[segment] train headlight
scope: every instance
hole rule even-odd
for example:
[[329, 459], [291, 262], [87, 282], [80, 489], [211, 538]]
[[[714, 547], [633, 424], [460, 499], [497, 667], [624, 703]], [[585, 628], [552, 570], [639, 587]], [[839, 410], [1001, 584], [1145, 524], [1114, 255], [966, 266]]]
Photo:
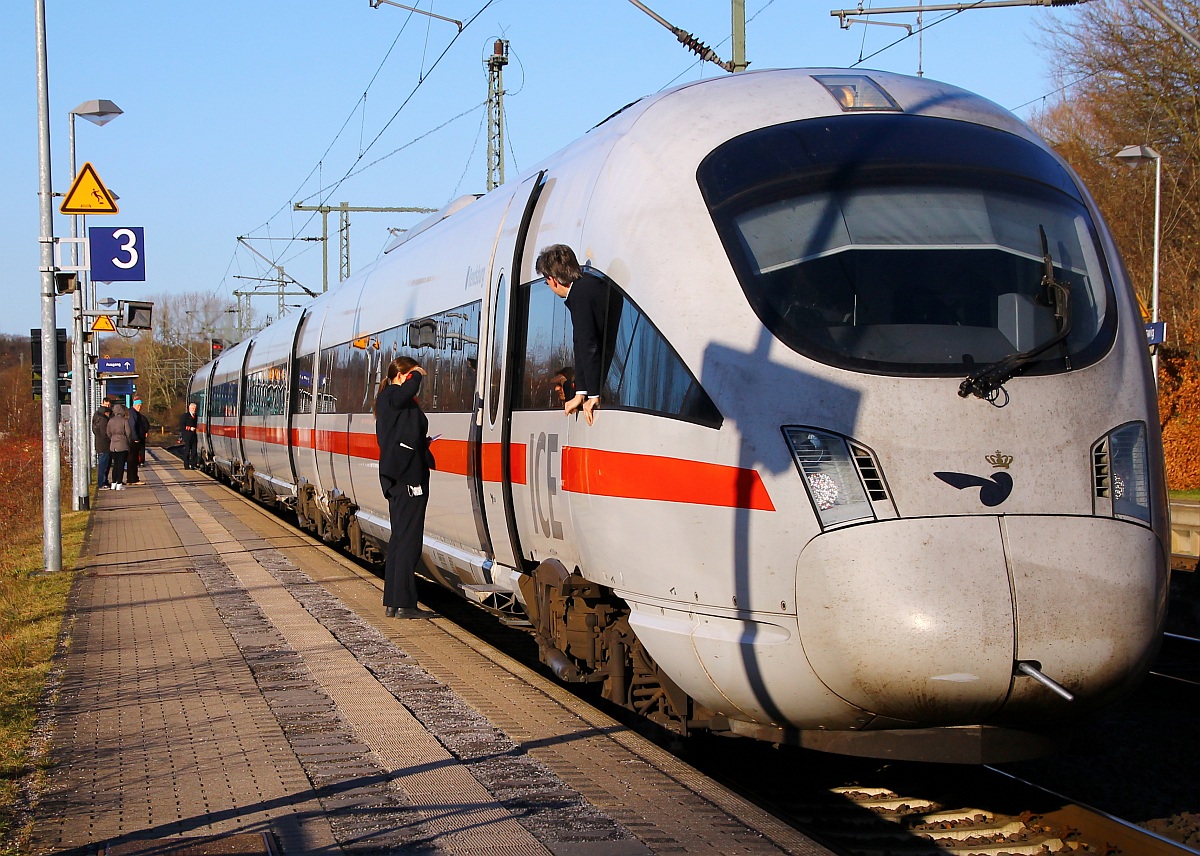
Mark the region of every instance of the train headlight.
[[[886, 493], [878, 468], [869, 452], [851, 444], [840, 435], [805, 427], [783, 426], [783, 431], [796, 465], [824, 528], [856, 520], [871, 519], [876, 516], [871, 502], [877, 490], [886, 500]], [[864, 477], [871, 483], [864, 486]]]
[[1150, 496], [1149, 467], [1145, 424], [1140, 422], [1132, 422], [1111, 431], [1092, 447], [1094, 495], [1097, 513], [1108, 513], [1114, 516], [1150, 523]]

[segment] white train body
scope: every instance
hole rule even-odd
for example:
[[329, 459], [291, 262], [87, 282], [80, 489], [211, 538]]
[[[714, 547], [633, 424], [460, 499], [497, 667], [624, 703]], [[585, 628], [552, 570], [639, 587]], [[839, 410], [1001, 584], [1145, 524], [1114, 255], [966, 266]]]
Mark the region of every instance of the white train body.
[[[213, 471], [265, 499], [297, 504], [302, 523], [364, 555], [388, 538], [371, 407], [381, 368], [397, 353], [411, 353], [431, 370], [423, 393], [435, 458], [424, 556], [432, 577], [482, 602], [528, 604], [536, 584], [589, 581], [627, 608], [628, 627], [668, 680], [688, 695], [709, 726], [838, 751], [965, 759], [1018, 756], [1024, 749], [988, 747], [991, 733], [1009, 736], [1086, 713], [1126, 692], [1145, 671], [1162, 627], [1167, 579], [1166, 508], [1155, 396], [1138, 307], [1109, 233], [1079, 180], [1025, 125], [990, 102], [945, 84], [879, 72], [787, 70], [746, 73], [680, 87], [633, 104], [518, 179], [429, 219], [369, 269], [233, 349], [197, 374], [190, 394], [202, 402], [202, 452]], [[593, 426], [561, 414], [547, 378], [572, 361], [566, 309], [532, 270], [539, 248], [564, 242], [614, 287], [605, 400]], [[550, 599], [530, 616], [559, 674], [580, 681], [583, 656], [569, 616], [547, 617]], [[1066, 340], [1041, 354], [1030, 355], [1064, 326], [1040, 285], [1046, 253], [1070, 292]], [[1018, 351], [1031, 356], [1017, 371], [983, 387], [995, 400], [959, 395], [964, 379]]]

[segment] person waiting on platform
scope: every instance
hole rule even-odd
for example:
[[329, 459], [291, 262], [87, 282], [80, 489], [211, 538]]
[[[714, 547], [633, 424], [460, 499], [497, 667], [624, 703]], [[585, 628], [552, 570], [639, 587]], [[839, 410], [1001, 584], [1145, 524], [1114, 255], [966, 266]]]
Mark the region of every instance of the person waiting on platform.
[[95, 447], [97, 454], [97, 480], [98, 490], [110, 490], [111, 449], [107, 429], [107, 425], [112, 414], [110, 398], [105, 397], [97, 411], [93, 416], [91, 425]]
[[132, 431], [126, 406], [120, 402], [114, 402], [112, 406], [112, 415], [108, 421], [107, 428], [112, 462], [111, 485], [113, 489], [120, 489], [124, 487], [125, 475], [125, 468], [132, 443]]
[[608, 306], [608, 288], [603, 280], [582, 270], [573, 249], [564, 244], [557, 244], [544, 248], [538, 255], [535, 266], [537, 273], [544, 277], [547, 284], [557, 296], [564, 298], [571, 317], [575, 364], [575, 394], [564, 402], [564, 411], [568, 416], [582, 408], [588, 426], [594, 423], [594, 411], [599, 406], [603, 380], [602, 373], [604, 336]]
[[198, 425], [197, 408], [197, 402], [190, 402], [180, 420], [180, 441], [183, 446], [183, 453], [184, 469], [194, 469], [199, 467], [198, 448], [198, 436], [197, 431]]
[[129, 412], [128, 417], [132, 434], [132, 441], [127, 466], [127, 474], [126, 485], [133, 485], [142, 484], [139, 475], [139, 467], [144, 464], [146, 441], [150, 428], [150, 423], [147, 417], [142, 413], [143, 401], [136, 398], [133, 403], [133, 409]]
[[429, 613], [418, 609], [415, 573], [421, 559], [424, 524], [428, 500], [430, 472], [435, 462], [429, 449], [428, 420], [416, 399], [426, 371], [410, 357], [397, 357], [390, 362], [386, 376], [381, 383], [375, 400], [376, 432], [379, 449], [379, 476], [381, 488], [389, 506], [390, 535], [386, 551], [383, 600], [387, 617], [410, 618], [428, 617]]

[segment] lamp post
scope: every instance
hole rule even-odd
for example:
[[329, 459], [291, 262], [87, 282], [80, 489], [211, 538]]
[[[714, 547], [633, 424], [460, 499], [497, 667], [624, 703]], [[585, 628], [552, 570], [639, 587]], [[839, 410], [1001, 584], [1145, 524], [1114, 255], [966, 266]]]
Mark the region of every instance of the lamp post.
[[[1159, 270], [1160, 248], [1161, 194], [1161, 156], [1155, 149], [1146, 145], [1132, 145], [1124, 148], [1115, 155], [1133, 165], [1153, 161], [1155, 165], [1155, 198], [1154, 221], [1152, 288], [1152, 322], [1157, 323], [1159, 319]], [[1156, 388], [1158, 383], [1158, 366], [1157, 351], [1152, 356], [1152, 363]]]
[[[86, 277], [81, 277], [79, 285], [72, 296], [73, 308], [73, 329], [71, 390], [72, 406], [73, 510], [80, 510], [88, 507], [92, 453], [92, 439], [87, 416], [91, 413], [92, 368], [84, 350], [85, 321], [84, 310], [94, 308], [84, 297], [88, 286]], [[99, 126], [103, 126], [123, 112], [115, 103], [106, 99], [95, 99], [81, 103], [69, 113], [69, 149], [70, 171], [73, 178], [76, 174], [75, 116], [79, 116]], [[79, 238], [83, 226], [80, 215], [71, 215], [71, 238]], [[79, 265], [78, 244], [73, 244], [74, 263]]]
[[59, 410], [57, 399], [57, 360], [56, 347], [54, 243], [46, 25], [44, 0], [35, 0], [35, 32], [38, 102], [38, 163], [39, 181], [41, 305], [42, 401], [43, 525], [43, 560], [46, 573], [62, 570], [61, 506], [61, 469], [58, 434]]

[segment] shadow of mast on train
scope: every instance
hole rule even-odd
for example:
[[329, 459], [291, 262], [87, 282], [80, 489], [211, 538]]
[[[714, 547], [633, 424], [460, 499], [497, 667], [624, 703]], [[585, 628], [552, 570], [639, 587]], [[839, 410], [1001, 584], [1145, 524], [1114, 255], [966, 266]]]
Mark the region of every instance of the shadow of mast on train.
[[[771, 681], [756, 651], [762, 632], [759, 622], [750, 618], [751, 613], [780, 614], [790, 622], [790, 614], [799, 612], [796, 600], [801, 583], [796, 577], [798, 559], [804, 544], [799, 536], [805, 530], [801, 521], [813, 520], [813, 509], [807, 502], [801, 474], [797, 471], [780, 426], [801, 424], [836, 430], [856, 423], [860, 397], [859, 392], [770, 361], [773, 335], [763, 326], [750, 353], [711, 343], [705, 351], [702, 373], [704, 389], [721, 390], [721, 399], [735, 403], [732, 412], [752, 414], [753, 426], [732, 425], [740, 434], [738, 468], [746, 475], [760, 470], [775, 476], [795, 475], [796, 490], [788, 493], [804, 502], [802, 509], [781, 504], [786, 498], [777, 491], [771, 500], [775, 511], [756, 510], [751, 506], [757, 480], [745, 476], [738, 479], [732, 536], [734, 589], [738, 614], [744, 616], [737, 644], [745, 677], [757, 703], [774, 722], [784, 725], [787, 720], [769, 688]], [[774, 519], [768, 524], [774, 532], [795, 531], [795, 543], [782, 545], [776, 537], [767, 550], [753, 548], [755, 522], [764, 520], [766, 515], [780, 515], [798, 522], [794, 527], [780, 527]], [[757, 599], [750, 581], [755, 577], [766, 580], [773, 576], [793, 580], [787, 591], [793, 610], [781, 610], [780, 602], [762, 602], [761, 593]], [[762, 564], [765, 558], [782, 555], [781, 566], [772, 569]], [[792, 668], [783, 662], [775, 667], [774, 682]], [[818, 414], [827, 411], [834, 419], [823, 424]], [[809, 531], [819, 535], [819, 524], [812, 522]]]

